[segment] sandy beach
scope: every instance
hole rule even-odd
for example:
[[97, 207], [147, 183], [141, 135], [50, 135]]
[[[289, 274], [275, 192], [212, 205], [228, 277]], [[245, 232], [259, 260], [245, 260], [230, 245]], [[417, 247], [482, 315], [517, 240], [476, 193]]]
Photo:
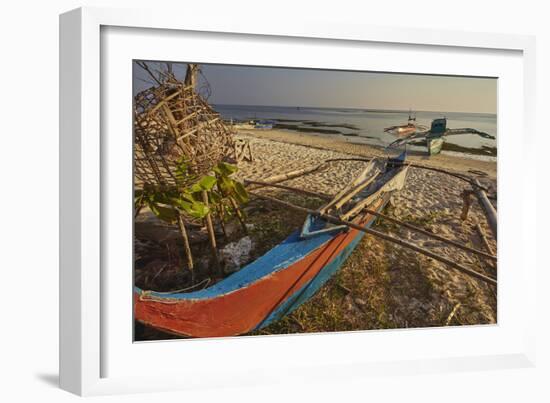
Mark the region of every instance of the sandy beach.
[[[452, 324], [483, 324], [496, 323], [496, 291], [485, 284], [431, 259], [367, 235], [358, 249], [346, 263], [334, 281], [328, 285], [312, 300], [311, 304], [322, 305], [322, 310], [337, 315], [328, 307], [331, 284], [343, 281], [345, 290], [341, 312], [347, 320], [349, 330], [382, 327], [391, 328], [396, 327], [440, 326]], [[484, 215], [477, 201], [472, 204], [467, 220], [461, 221], [462, 200], [461, 193], [469, 184], [443, 173], [411, 168], [404, 189], [393, 196], [391, 205], [386, 208], [385, 213], [434, 233], [481, 250], [485, 249], [476, 228], [478, 222], [486, 234], [491, 234]], [[326, 159], [381, 155], [382, 151], [366, 145], [354, 144], [318, 136], [272, 130], [240, 130], [238, 136], [250, 142], [254, 155], [254, 162], [241, 162], [238, 176], [243, 179], [263, 179], [273, 175], [317, 164]], [[379, 221], [375, 228], [415, 243], [461, 264], [491, 276], [496, 276], [496, 268], [476, 256], [385, 221]], [[333, 162], [327, 169], [284, 182], [288, 185], [322, 193], [335, 194], [359, 172], [364, 162]], [[490, 188], [490, 194], [496, 194], [496, 163], [441, 155], [429, 158], [414, 154], [409, 160], [426, 165], [477, 175], [478, 179]], [[312, 308], [306, 305], [292, 315], [287, 325], [301, 331], [317, 331], [306, 317], [298, 327], [300, 315], [307, 315]], [[384, 311], [382, 324], [379, 311], [375, 321], [364, 318], [380, 308]], [[488, 235], [492, 248], [496, 251], [496, 242]]]

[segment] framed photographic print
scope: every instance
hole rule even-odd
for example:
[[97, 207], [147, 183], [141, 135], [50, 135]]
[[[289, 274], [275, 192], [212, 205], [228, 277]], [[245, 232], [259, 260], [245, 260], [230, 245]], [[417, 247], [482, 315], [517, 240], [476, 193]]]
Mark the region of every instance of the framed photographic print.
[[133, 10], [80, 9], [61, 15], [61, 360], [61, 387], [79, 394], [100, 394], [250, 384], [290, 379], [297, 374], [313, 379], [391, 373], [528, 366], [532, 358], [531, 321], [527, 318], [535, 279], [532, 246], [523, 240], [534, 223], [525, 191], [536, 179], [523, 177], [517, 166], [526, 166], [532, 120], [533, 39], [522, 36], [377, 28], [309, 23], [289, 28], [252, 21], [209, 20], [184, 24], [169, 15]]

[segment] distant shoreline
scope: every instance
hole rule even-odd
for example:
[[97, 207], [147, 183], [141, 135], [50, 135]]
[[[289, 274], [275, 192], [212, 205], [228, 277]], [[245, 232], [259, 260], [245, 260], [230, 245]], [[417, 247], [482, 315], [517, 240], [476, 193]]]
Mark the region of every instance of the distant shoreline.
[[[385, 155], [382, 148], [367, 144], [345, 141], [333, 136], [317, 135], [281, 130], [260, 130], [251, 128], [249, 129], [238, 128], [238, 135], [243, 136], [249, 136], [283, 143], [299, 145], [317, 149], [334, 151], [348, 154], [371, 157]], [[471, 156], [454, 155], [445, 153], [429, 157], [424, 153], [420, 153], [413, 150], [409, 153], [408, 160], [426, 165], [455, 170], [456, 171], [467, 172], [471, 170], [484, 172], [489, 179], [496, 179], [497, 173], [497, 162], [473, 158], [467, 158]]]

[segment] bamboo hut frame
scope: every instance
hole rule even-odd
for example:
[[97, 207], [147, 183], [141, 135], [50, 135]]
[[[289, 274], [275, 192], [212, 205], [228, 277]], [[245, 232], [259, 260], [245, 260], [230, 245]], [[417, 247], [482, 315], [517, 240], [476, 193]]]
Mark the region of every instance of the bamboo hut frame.
[[[136, 95], [134, 109], [134, 150], [135, 186], [140, 188], [148, 184], [163, 188], [185, 188], [191, 185], [200, 177], [210, 172], [220, 162], [234, 156], [234, 129], [222, 121], [220, 116], [195, 90], [194, 85], [188, 85], [176, 80], [170, 80], [165, 83], [148, 89]], [[186, 165], [188, 174], [183, 176], [179, 170], [182, 163]]]
[[[225, 123], [221, 117], [196, 90], [197, 73], [201, 72], [197, 64], [189, 64], [184, 82], [175, 79], [169, 63], [167, 73], [163, 74], [163, 80], [156, 78], [145, 62], [139, 65], [145, 69], [158, 85], [152, 87], [137, 94], [134, 100], [134, 185], [136, 189], [147, 189], [155, 191], [166, 191], [187, 189], [205, 175], [210, 174], [215, 166], [222, 161], [252, 160], [252, 151], [248, 142], [234, 140], [235, 131], [232, 126]], [[181, 233], [187, 265], [194, 283], [194, 266], [184, 217], [175, 209], [178, 228]], [[217, 270], [221, 271], [211, 213], [209, 212], [204, 220]], [[231, 204], [242, 226], [246, 230], [241, 212], [237, 203], [230, 199]], [[204, 191], [201, 196], [203, 203], [208, 206], [208, 195]], [[224, 228], [223, 215], [218, 218]]]

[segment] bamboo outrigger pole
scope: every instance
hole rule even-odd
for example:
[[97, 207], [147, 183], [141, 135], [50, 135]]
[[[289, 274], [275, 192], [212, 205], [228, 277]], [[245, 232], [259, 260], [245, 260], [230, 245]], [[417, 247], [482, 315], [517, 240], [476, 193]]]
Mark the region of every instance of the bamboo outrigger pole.
[[477, 272], [436, 254], [428, 250], [418, 246], [375, 230], [361, 226], [352, 222], [342, 220], [336, 217], [314, 210], [292, 204], [279, 199], [255, 193], [249, 192], [252, 195], [258, 198], [270, 201], [295, 210], [310, 214], [321, 218], [328, 222], [339, 225], [344, 225], [380, 238], [399, 245], [425, 255], [443, 263], [459, 271], [495, 286], [497, 285], [497, 280], [481, 273]]
[[456, 247], [494, 261], [498, 258], [492, 254], [489, 254], [480, 250], [473, 248], [467, 246], [449, 239], [440, 236], [432, 233], [410, 224], [401, 221], [381, 213], [375, 211], [370, 209], [365, 208], [363, 210], [370, 214], [377, 216], [420, 233], [437, 240], [447, 243]]

